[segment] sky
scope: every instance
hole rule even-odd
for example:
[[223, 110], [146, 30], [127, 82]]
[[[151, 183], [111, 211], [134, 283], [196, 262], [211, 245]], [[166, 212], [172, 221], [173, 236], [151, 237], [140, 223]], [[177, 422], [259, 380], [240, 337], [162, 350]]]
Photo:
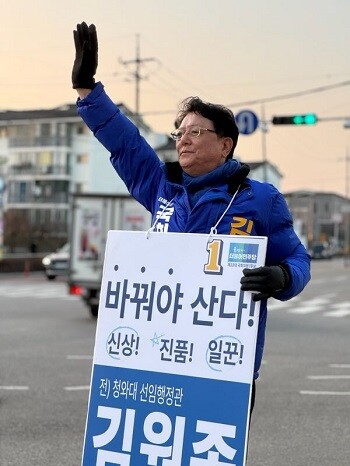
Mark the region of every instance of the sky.
[[[244, 110], [254, 111], [261, 122], [266, 120], [268, 132], [264, 133], [259, 129], [250, 135], [241, 135], [236, 150], [237, 157], [246, 163], [266, 160], [275, 165], [283, 176], [280, 188], [283, 193], [302, 189], [350, 195], [350, 129], [344, 129], [344, 120], [350, 117], [350, 0], [209, 0], [205, 3], [201, 0], [87, 0], [81, 2], [77, 0], [14, 0], [2, 4], [0, 36], [0, 110], [52, 108], [76, 101], [76, 92], [72, 89], [70, 77], [74, 56], [73, 30], [82, 20], [96, 25], [99, 44], [99, 64], [95, 80], [102, 81], [108, 94], [117, 103], [122, 103], [134, 111], [136, 103], [135, 65], [122, 63], [135, 60], [138, 36], [142, 62], [139, 101], [139, 110], [147, 124], [156, 132], [170, 133], [179, 104], [186, 97], [196, 95], [208, 101], [229, 106], [234, 113]], [[320, 121], [314, 126], [277, 126], [271, 124], [272, 116], [314, 112]]]

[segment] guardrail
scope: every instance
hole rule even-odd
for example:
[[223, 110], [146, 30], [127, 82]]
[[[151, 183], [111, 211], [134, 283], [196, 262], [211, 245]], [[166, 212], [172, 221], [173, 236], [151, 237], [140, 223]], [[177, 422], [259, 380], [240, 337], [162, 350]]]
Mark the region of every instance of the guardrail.
[[31, 271], [44, 271], [44, 268], [42, 262], [43, 257], [49, 253], [7, 253], [2, 255], [2, 258], [0, 258], [0, 273], [22, 272], [27, 275]]

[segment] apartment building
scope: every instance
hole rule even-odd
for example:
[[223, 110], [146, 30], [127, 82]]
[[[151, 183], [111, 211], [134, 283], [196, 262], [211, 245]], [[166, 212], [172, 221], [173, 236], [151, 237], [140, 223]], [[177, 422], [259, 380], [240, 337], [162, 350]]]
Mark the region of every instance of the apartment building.
[[[18, 111], [9, 110], [0, 112], [0, 177], [2, 189], [2, 207], [4, 219], [4, 242], [10, 250], [28, 249], [37, 250], [49, 250], [66, 241], [70, 222], [70, 194], [77, 192], [125, 193], [125, 187], [110, 165], [108, 153], [94, 137], [78, 115], [75, 103], [51, 109], [41, 109]], [[140, 132], [153, 147], [162, 144], [166, 137], [153, 132], [139, 117], [137, 122]], [[130, 110], [121, 104], [120, 107], [125, 115], [135, 122], [135, 118]]]

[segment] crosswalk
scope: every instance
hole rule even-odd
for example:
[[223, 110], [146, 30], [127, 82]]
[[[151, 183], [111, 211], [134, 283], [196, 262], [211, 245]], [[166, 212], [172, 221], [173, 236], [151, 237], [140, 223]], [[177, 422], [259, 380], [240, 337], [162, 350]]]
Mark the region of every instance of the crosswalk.
[[268, 308], [269, 312], [278, 311], [282, 311], [290, 314], [301, 315], [316, 314], [316, 313], [328, 318], [337, 318], [350, 317], [350, 301], [334, 301], [335, 295], [336, 294], [330, 293], [318, 297], [307, 299], [302, 296], [298, 296], [288, 301], [279, 301], [271, 298], [268, 303]]
[[[268, 309], [270, 313], [276, 311], [282, 311], [287, 313], [301, 316], [304, 315], [317, 314], [327, 318], [350, 318], [350, 300], [342, 301], [337, 298], [336, 293], [325, 293], [308, 299], [302, 294], [288, 301], [280, 301], [270, 298], [268, 302]], [[17, 298], [49, 299], [72, 300], [76, 300], [80, 297], [68, 295], [68, 285], [63, 282], [53, 282], [31, 283], [25, 284], [21, 282], [13, 282], [8, 281], [0, 283], [0, 297]]]
[[13, 283], [9, 282], [4, 283], [0, 283], [0, 296], [11, 298], [22, 298], [45, 299], [77, 300], [78, 296], [72, 296], [68, 294], [68, 287], [66, 283], [59, 282], [51, 283], [49, 282], [25, 284], [21, 283]]

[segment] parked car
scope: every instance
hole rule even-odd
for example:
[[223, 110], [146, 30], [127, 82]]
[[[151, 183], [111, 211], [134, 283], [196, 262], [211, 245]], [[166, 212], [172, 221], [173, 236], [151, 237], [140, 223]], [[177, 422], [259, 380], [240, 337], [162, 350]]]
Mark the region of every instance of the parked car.
[[68, 274], [69, 266], [70, 250], [70, 246], [67, 242], [63, 247], [59, 249], [54, 253], [49, 254], [42, 259], [42, 263], [45, 268], [45, 273], [48, 279], [51, 280], [55, 279], [58, 276], [63, 276]]
[[320, 241], [316, 241], [312, 243], [310, 250], [310, 255], [312, 259], [331, 259], [333, 256], [333, 252], [328, 243]]

